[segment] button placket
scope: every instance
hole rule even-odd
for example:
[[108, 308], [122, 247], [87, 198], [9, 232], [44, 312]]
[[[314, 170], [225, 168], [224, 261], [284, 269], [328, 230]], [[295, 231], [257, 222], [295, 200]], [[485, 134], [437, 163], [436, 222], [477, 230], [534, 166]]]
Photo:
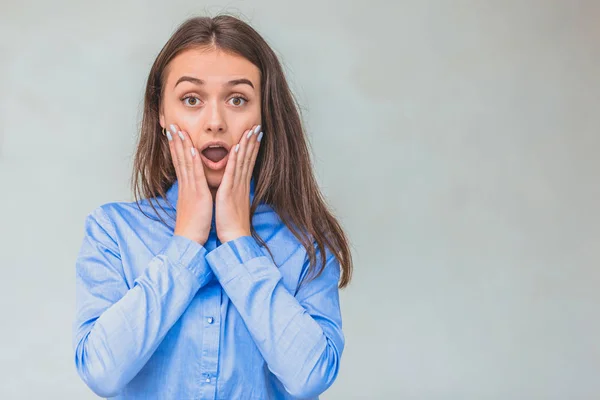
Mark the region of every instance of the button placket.
[[203, 393], [208, 398], [213, 398], [216, 394], [216, 389], [218, 362], [220, 335], [219, 325], [220, 315], [219, 317], [220, 307], [221, 291], [218, 284], [212, 283], [204, 292], [205, 296], [205, 300], [202, 304], [202, 316], [204, 332], [202, 343], [202, 355], [200, 366], [201, 370], [200, 383], [204, 386]]

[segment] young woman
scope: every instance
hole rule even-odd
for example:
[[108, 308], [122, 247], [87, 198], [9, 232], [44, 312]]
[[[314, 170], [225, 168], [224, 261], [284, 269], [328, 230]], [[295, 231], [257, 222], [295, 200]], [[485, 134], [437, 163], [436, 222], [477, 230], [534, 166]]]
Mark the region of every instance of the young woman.
[[136, 202], [113, 202], [99, 206], [86, 217], [84, 238], [76, 263], [76, 312], [73, 327], [73, 344], [77, 372], [90, 389], [100, 396], [121, 399], [273, 399], [316, 398], [336, 380], [344, 347], [338, 289], [348, 285], [353, 267], [347, 237], [327, 207], [316, 184], [300, 116], [275, 53], [252, 27], [232, 16], [222, 15], [213, 18], [197, 17], [185, 21], [163, 47], [151, 69], [147, 82], [143, 117], [132, 179]]

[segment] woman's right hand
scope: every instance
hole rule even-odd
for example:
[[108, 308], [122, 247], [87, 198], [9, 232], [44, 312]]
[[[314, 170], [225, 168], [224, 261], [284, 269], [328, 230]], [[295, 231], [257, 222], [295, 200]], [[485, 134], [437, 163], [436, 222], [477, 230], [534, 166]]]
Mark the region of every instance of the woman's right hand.
[[[197, 242], [203, 246], [206, 242], [210, 232], [213, 209], [213, 199], [204, 174], [203, 163], [187, 132], [181, 131], [177, 125], [171, 124], [168, 130], [169, 146], [178, 181], [178, 198], [176, 208], [176, 222], [174, 234], [186, 237]], [[195, 155], [191, 154], [193, 148]]]

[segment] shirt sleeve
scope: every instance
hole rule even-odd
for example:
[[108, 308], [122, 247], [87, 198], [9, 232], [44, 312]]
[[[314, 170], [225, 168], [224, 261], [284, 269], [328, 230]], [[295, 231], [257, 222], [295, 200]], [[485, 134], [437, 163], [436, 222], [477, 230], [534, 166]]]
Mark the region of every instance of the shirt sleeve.
[[75, 317], [72, 328], [75, 364], [78, 374], [93, 392], [102, 397], [110, 397], [119, 393], [124, 387], [142, 368], [154, 352], [168, 331], [181, 315], [193, 298], [198, 289], [215, 276], [205, 262], [206, 249], [198, 243], [183, 236], [173, 235], [159, 253], [154, 256], [130, 288], [124, 277], [120, 253], [115, 237], [114, 226], [100, 206], [86, 217], [84, 237], [76, 261], [76, 298]]
[[[338, 373], [345, 340], [342, 329], [338, 287], [340, 268], [336, 258], [328, 251], [324, 270], [320, 276], [303, 285], [294, 296], [284, 285], [280, 270], [269, 257], [264, 254], [253, 236], [243, 236], [224, 243], [207, 254], [206, 260], [228, 296], [244, 321], [253, 339], [271, 371], [291, 395], [303, 398], [314, 397], [325, 391], [334, 381]], [[303, 274], [309, 266], [306, 256]], [[317, 248], [317, 261], [320, 254]]]

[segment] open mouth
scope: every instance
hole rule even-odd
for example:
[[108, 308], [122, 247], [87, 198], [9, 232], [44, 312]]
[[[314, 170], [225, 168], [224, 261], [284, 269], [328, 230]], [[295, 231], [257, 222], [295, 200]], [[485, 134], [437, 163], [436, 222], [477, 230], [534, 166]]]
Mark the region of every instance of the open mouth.
[[215, 163], [217, 163], [227, 156], [228, 152], [225, 148], [220, 146], [215, 146], [217, 147], [209, 147], [203, 150], [202, 153], [206, 158]]
[[202, 158], [205, 165], [209, 168], [213, 170], [219, 170], [223, 169], [227, 165], [229, 152], [224, 146], [215, 145], [206, 148], [200, 152]]

